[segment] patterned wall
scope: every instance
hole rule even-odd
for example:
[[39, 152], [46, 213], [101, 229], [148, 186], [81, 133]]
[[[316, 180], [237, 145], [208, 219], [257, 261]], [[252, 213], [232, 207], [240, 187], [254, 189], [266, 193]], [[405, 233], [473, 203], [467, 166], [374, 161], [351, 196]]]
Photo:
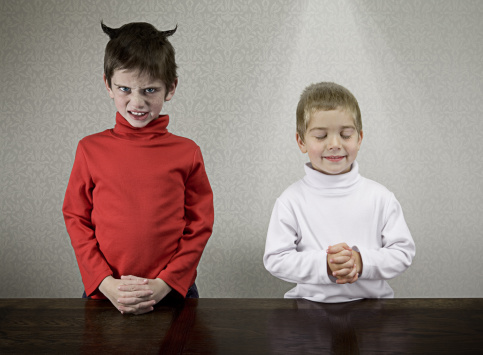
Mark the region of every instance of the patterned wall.
[[146, 0], [132, 1], [96, 0], [1, 0], [0, 11], [0, 297], [79, 297], [83, 289], [74, 255], [63, 221], [61, 207], [78, 139], [113, 126], [115, 110], [102, 83], [103, 50], [108, 38], [100, 31], [100, 19], [115, 27], [131, 21], [148, 21], [162, 29], [179, 28], [172, 40], [180, 69], [178, 91], [165, 110], [171, 115], [170, 131], [194, 139], [202, 149], [215, 196], [216, 227], [199, 266], [198, 286], [203, 297], [281, 297], [291, 285], [276, 279], [263, 270], [262, 259], [267, 226], [274, 201], [287, 186], [304, 175], [303, 164], [307, 158], [300, 153], [294, 139], [296, 103], [303, 88], [314, 81], [335, 81], [346, 86], [360, 99], [365, 137], [358, 159], [362, 175], [385, 184], [400, 200], [417, 246], [416, 260], [405, 274], [390, 282], [398, 297], [483, 297], [483, 286], [479, 273], [483, 251], [482, 230], [483, 128], [483, 2], [450, 0], [366, 1], [187, 0], [175, 1]]

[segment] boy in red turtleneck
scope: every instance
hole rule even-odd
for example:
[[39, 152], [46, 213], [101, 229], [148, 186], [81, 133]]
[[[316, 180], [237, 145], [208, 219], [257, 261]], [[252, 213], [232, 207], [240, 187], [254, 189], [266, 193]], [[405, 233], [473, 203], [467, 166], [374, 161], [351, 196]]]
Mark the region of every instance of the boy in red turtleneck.
[[205, 170], [200, 148], [191, 140], [173, 135], [167, 131], [168, 115], [160, 115], [164, 102], [172, 99], [177, 86], [176, 66], [173, 46], [166, 39], [177, 30], [161, 32], [148, 23], [129, 23], [115, 30], [102, 24], [103, 31], [111, 38], [106, 47], [104, 63], [104, 81], [109, 94], [114, 101], [117, 111], [115, 128], [85, 137], [79, 143], [63, 206], [64, 219], [76, 256], [87, 296], [94, 299], [108, 298], [121, 313], [141, 314], [153, 310], [153, 306], [172, 291], [186, 297], [198, 297], [195, 282], [197, 265], [212, 230], [214, 216], [212, 191]]

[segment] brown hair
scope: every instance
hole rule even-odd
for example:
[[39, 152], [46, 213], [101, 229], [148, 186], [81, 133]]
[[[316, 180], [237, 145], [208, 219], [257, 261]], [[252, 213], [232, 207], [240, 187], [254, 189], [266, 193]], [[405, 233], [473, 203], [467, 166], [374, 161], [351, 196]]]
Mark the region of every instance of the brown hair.
[[128, 23], [117, 29], [108, 27], [101, 22], [102, 29], [110, 38], [105, 50], [104, 65], [104, 71], [109, 87], [111, 87], [111, 80], [115, 70], [139, 70], [139, 74], [148, 74], [151, 78], [161, 80], [165, 84], [167, 92], [177, 77], [177, 66], [175, 60], [175, 50], [167, 38], [176, 32], [177, 26], [172, 30], [168, 31], [159, 31], [151, 24], [142, 22], [134, 23]]
[[301, 96], [296, 110], [297, 132], [302, 140], [305, 141], [305, 134], [312, 114], [317, 111], [322, 110], [326, 111], [340, 109], [346, 110], [352, 114], [354, 118], [354, 123], [359, 134], [362, 130], [362, 125], [361, 114], [358, 103], [355, 97], [349, 90], [342, 86], [331, 82], [321, 82], [306, 87]]

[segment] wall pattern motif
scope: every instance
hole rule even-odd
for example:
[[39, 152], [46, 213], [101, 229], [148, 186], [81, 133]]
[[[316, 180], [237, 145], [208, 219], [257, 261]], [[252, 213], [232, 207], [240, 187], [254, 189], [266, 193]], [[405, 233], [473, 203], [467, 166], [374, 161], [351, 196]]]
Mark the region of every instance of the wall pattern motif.
[[190, 0], [170, 1], [148, 0], [44, 0], [2, 0], [0, 8], [0, 297], [80, 297], [83, 289], [76, 261], [63, 221], [61, 207], [78, 139], [113, 126], [115, 109], [102, 83], [103, 51], [108, 38], [100, 30], [100, 19], [112, 27], [135, 21], [151, 22], [161, 29], [171, 29], [178, 23], [178, 31], [172, 38], [179, 66], [179, 86], [174, 99], [165, 106], [171, 118], [170, 132], [193, 139], [201, 146], [215, 198], [215, 230], [201, 261], [197, 283], [202, 297], [280, 297], [292, 286], [269, 275], [262, 266], [265, 237], [273, 203], [284, 189], [303, 176], [305, 158], [295, 144], [295, 108], [302, 88], [317, 81], [335, 81], [349, 88], [357, 97], [361, 106], [365, 136], [358, 159], [362, 175], [385, 184], [400, 200], [418, 249], [413, 266], [403, 275], [391, 281], [397, 297], [483, 297], [483, 284], [477, 276], [483, 252], [483, 169], [482, 156], [483, 82], [483, 2], [475, 0], [382, 1], [282, 0]]

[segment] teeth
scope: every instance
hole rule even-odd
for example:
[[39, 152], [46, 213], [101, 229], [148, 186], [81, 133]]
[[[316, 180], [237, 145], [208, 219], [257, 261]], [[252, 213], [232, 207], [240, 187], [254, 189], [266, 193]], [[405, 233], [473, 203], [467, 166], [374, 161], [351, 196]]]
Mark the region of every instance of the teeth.
[[145, 113], [137, 112], [133, 112], [131, 111], [132, 114], [137, 116], [141, 116], [146, 114]]

